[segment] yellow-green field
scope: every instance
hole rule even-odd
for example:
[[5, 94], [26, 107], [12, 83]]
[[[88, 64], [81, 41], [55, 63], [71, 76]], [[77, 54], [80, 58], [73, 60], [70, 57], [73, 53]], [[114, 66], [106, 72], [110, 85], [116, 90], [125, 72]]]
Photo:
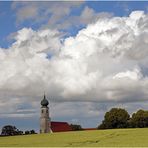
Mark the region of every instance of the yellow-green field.
[[84, 146], [84, 147], [88, 146], [90, 147], [94, 146], [101, 147], [124, 147], [122, 146], [129, 147], [141, 147], [143, 146], [148, 147], [148, 128], [144, 128], [142, 129], [124, 129], [104, 130], [87, 131], [67, 132], [58, 133], [46, 134], [42, 134], [30, 135], [18, 136], [4, 137], [0, 137], [0, 146], [6, 147], [8, 146], [15, 147], [19, 146], [20, 147], [32, 147], [30, 146], [41, 147], [48, 146], [63, 147], [67, 146], [68, 147], [80, 147]]

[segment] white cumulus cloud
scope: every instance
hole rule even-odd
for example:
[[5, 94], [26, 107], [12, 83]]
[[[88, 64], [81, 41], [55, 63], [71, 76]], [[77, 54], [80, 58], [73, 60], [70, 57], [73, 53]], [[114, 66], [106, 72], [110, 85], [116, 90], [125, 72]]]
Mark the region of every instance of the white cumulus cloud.
[[147, 75], [148, 69], [147, 64], [148, 48], [148, 15], [141, 11], [136, 11], [131, 13], [128, 17], [111, 17], [105, 16], [101, 17], [95, 22], [89, 25], [85, 28], [79, 31], [77, 35], [72, 37], [63, 38], [58, 30], [53, 30], [49, 29], [36, 31], [29, 28], [24, 28], [15, 33], [14, 37], [16, 41], [7, 49], [0, 49], [0, 98], [3, 103], [16, 98], [20, 98], [20, 104], [31, 100], [32, 103], [36, 103], [40, 100], [44, 90], [49, 98], [50, 96], [52, 101], [92, 101], [109, 102], [113, 101], [122, 102], [126, 102], [143, 101], [148, 100], [148, 95], [147, 91], [148, 87], [148, 80]]

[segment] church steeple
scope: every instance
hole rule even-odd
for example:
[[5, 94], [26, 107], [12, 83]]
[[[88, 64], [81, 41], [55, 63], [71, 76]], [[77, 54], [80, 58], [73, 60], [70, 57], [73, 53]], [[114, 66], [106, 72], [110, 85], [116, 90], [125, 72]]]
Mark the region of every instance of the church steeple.
[[47, 107], [49, 103], [47, 99], [46, 100], [46, 96], [44, 92], [44, 97], [42, 101], [41, 102], [42, 107]]
[[46, 95], [44, 90], [44, 95], [43, 99], [46, 99]]
[[42, 100], [41, 103], [41, 110], [40, 125], [40, 133], [47, 133], [51, 132], [51, 130], [50, 126], [51, 126], [49, 114], [49, 110], [48, 105], [49, 103], [47, 99], [46, 98], [45, 92]]

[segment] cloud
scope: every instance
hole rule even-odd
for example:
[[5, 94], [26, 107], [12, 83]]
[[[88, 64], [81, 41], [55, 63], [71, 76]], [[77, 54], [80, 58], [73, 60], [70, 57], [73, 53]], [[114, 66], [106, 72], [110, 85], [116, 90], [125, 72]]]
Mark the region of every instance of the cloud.
[[[67, 29], [73, 27], [79, 28], [81, 26], [87, 26], [88, 24], [96, 22], [98, 19], [105, 18], [113, 16], [113, 14], [112, 13], [102, 12], [95, 12], [94, 9], [91, 8], [87, 6], [85, 6], [82, 10], [80, 14], [81, 15], [75, 16], [77, 15], [72, 15], [63, 21], [58, 24], [55, 25], [56, 28], [61, 29]], [[50, 23], [49, 25], [46, 25], [50, 27]]]
[[[147, 64], [148, 28], [147, 30], [148, 20], [148, 15], [141, 11], [136, 11], [131, 13], [128, 17], [110, 17], [106, 16], [100, 17], [97, 21], [90, 24], [86, 27], [79, 31], [77, 35], [73, 37], [63, 38], [58, 30], [54, 29], [43, 29], [36, 31], [29, 28], [24, 28], [15, 33], [14, 36], [15, 42], [7, 49], [0, 49], [0, 95], [2, 110], [6, 107], [6, 102], [15, 102], [9, 106], [15, 109], [20, 104], [31, 102], [33, 109], [39, 107], [39, 101], [41, 100], [43, 92], [46, 91], [46, 93], [52, 102], [78, 101], [85, 102], [98, 102], [109, 103], [130, 102], [147, 101], [148, 97], [147, 88], [148, 90]], [[93, 13], [91, 10], [89, 13]]]
[[17, 15], [18, 13], [17, 18], [18, 16], [18, 21], [22, 22], [23, 21], [27, 19], [32, 19], [37, 16], [38, 16], [38, 12], [36, 7], [32, 6], [27, 6], [25, 7], [21, 8], [23, 9], [19, 9]]
[[16, 15], [17, 23], [22, 23], [27, 20], [32, 21], [34, 22], [32, 23], [48, 22], [52, 28], [60, 21], [66, 17], [68, 17], [73, 9], [73, 8], [77, 8], [76, 9], [83, 4], [83, 1], [79, 2], [78, 1], [64, 2], [65, 1], [57, 2], [52, 1], [48, 2], [37, 2], [33, 1], [31, 2], [13, 2], [12, 5], [12, 9], [16, 11]]
[[140, 70], [136, 69], [132, 70], [134, 71], [128, 71], [119, 73], [114, 76], [113, 79], [121, 79], [119, 78], [123, 79], [121, 78], [126, 78], [134, 80], [139, 80], [141, 78], [141, 74]]
[[[100, 18], [105, 17], [111, 17], [113, 14], [105, 12], [98, 13], [93, 9], [87, 6], [85, 6], [85, 2], [81, 1], [77, 1], [65, 2], [64, 1], [60, 2], [53, 2], [49, 1], [51, 2], [13, 2], [12, 5], [12, 9], [15, 11], [16, 15], [17, 24], [20, 24], [26, 21], [27, 21], [34, 25], [38, 23], [41, 28], [47, 28], [63, 30], [70, 29], [71, 27], [75, 27], [78, 28], [81, 26], [85, 26], [96, 21]], [[72, 12], [74, 11], [78, 11], [79, 15]]]
[[[72, 14], [65, 18], [60, 20], [58, 24], [58, 22], [51, 21], [49, 18], [49, 22], [45, 25], [42, 26], [45, 27], [51, 27], [53, 26], [58, 29], [62, 29], [65, 30], [73, 27], [78, 28], [83, 26], [87, 26], [88, 24], [96, 22], [99, 19], [105, 17], [110, 17], [114, 14], [110, 13], [104, 12], [98, 12], [98, 13], [96, 12], [91, 8], [87, 6], [86, 6], [81, 10], [79, 15], [74, 15]], [[54, 17], [53, 18], [54, 20]]]

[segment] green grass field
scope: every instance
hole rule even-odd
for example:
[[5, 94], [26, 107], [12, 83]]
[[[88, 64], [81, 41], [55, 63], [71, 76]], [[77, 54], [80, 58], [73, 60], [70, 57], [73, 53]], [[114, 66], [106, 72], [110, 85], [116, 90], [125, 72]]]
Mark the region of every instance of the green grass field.
[[90, 147], [94, 146], [101, 147], [124, 147], [122, 146], [129, 147], [144, 147], [142, 146], [148, 147], [148, 128], [144, 128], [142, 129], [123, 129], [103, 130], [87, 131], [67, 132], [58, 133], [46, 134], [26, 135], [22, 136], [0, 137], [0, 146], [3, 147], [9, 147], [7, 146], [16, 147], [18, 146], [23, 147], [32, 147], [30, 146], [39, 147], [51, 146], [60, 147], [80, 147], [84, 146], [84, 147], [88, 146]]

